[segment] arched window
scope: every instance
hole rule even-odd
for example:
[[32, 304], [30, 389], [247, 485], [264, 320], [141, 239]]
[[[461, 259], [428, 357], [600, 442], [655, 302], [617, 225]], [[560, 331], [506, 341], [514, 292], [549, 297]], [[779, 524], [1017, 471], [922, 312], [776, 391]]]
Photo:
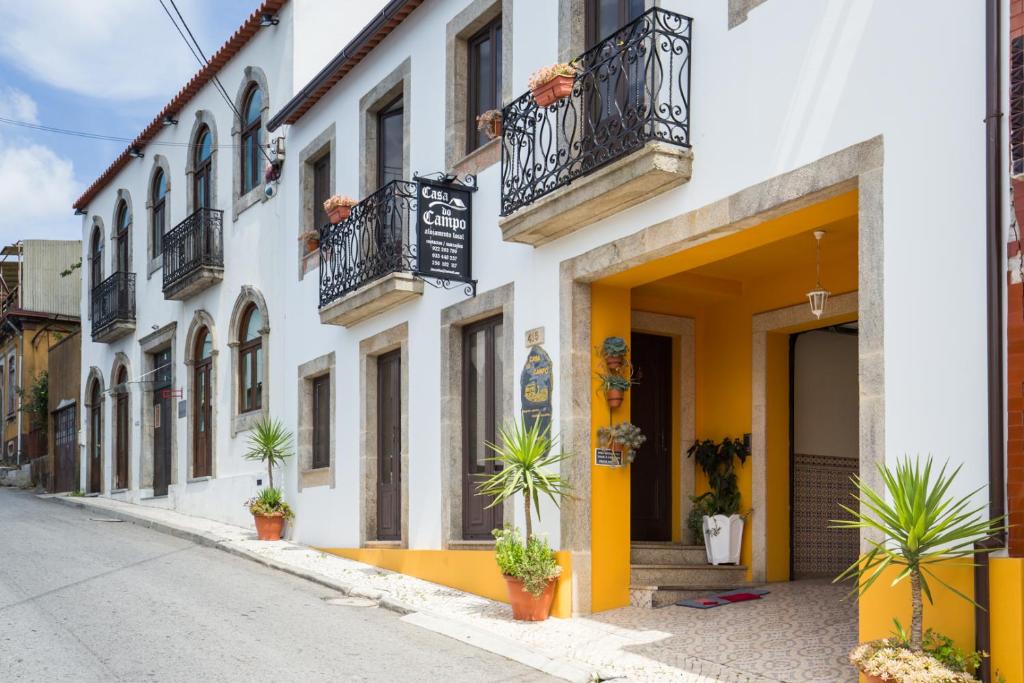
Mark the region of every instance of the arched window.
[[100, 284], [103, 278], [102, 259], [102, 254], [103, 242], [100, 229], [96, 227], [93, 232], [90, 247], [91, 288], [94, 288]]
[[194, 209], [211, 208], [212, 159], [213, 137], [208, 127], [203, 126], [196, 139], [193, 162], [195, 171], [193, 176], [194, 188]]
[[193, 477], [212, 476], [212, 337], [207, 328], [203, 326], [197, 334], [194, 349], [193, 381], [195, 408], [193, 412]]
[[129, 268], [129, 235], [131, 224], [131, 216], [126, 202], [123, 200], [119, 203], [115, 216], [115, 226], [116, 270], [120, 272], [127, 272]]
[[253, 85], [246, 96], [243, 109], [243, 122], [241, 136], [241, 168], [242, 172], [241, 187], [242, 194], [247, 193], [259, 184], [259, 159], [261, 155], [260, 145], [262, 141], [261, 128], [262, 92], [257, 86]]
[[122, 365], [115, 376], [115, 413], [114, 417], [115, 459], [115, 480], [114, 489], [128, 489], [129, 419], [129, 410], [128, 379], [127, 368]]
[[263, 325], [262, 316], [256, 304], [250, 304], [242, 317], [239, 332], [239, 377], [240, 399], [239, 412], [242, 413], [262, 409], [263, 366], [262, 355], [263, 354], [261, 329]]
[[152, 231], [151, 242], [153, 249], [151, 258], [159, 258], [162, 252], [162, 237], [166, 230], [166, 209], [167, 179], [162, 169], [157, 169], [153, 179], [151, 191], [152, 215]]

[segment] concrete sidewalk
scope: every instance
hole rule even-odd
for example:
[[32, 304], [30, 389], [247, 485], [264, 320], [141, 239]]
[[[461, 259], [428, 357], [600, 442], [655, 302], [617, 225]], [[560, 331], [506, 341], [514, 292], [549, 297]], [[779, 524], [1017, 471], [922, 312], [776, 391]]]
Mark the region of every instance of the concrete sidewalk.
[[611, 680], [746, 683], [772, 683], [772, 679], [760, 678], [702, 658], [672, 656], [672, 664], [635, 653], [631, 650], [651, 651], [653, 646], [676, 635], [670, 632], [630, 629], [589, 618], [553, 619], [538, 623], [515, 622], [507, 605], [478, 596], [332, 555], [288, 541], [259, 542], [253, 531], [164, 509], [125, 503], [104, 498], [41, 494], [41, 498], [90, 510], [95, 514], [137, 524], [235, 554], [353, 596], [373, 600], [380, 606], [403, 614], [402, 620], [492, 652], [562, 679], [572, 681]]

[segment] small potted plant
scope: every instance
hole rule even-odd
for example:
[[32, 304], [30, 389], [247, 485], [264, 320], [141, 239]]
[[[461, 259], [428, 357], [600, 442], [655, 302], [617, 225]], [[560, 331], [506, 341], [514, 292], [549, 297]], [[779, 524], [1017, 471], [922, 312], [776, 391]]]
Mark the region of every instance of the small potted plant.
[[495, 530], [497, 563], [506, 580], [514, 620], [542, 621], [548, 618], [554, 595], [555, 581], [562, 571], [545, 539], [533, 536], [532, 515], [541, 494], [548, 496], [558, 508], [562, 496], [567, 493], [567, 483], [552, 471], [568, 456], [557, 448], [557, 437], [551, 437], [546, 427], [542, 432], [539, 420], [528, 428], [520, 421], [509, 423], [499, 429], [499, 444], [486, 444], [495, 454], [494, 460], [502, 469], [478, 483], [476, 495], [492, 497], [489, 508], [522, 494], [526, 527], [526, 540], [524, 544], [516, 529]]
[[629, 378], [616, 373], [598, 374], [601, 384], [601, 388], [604, 392], [608, 406], [611, 408], [616, 408], [620, 406], [623, 400], [624, 393], [629, 390], [632, 383]]
[[254, 517], [259, 540], [280, 540], [285, 519], [292, 519], [294, 515], [289, 506], [284, 502], [282, 492], [274, 487], [273, 478], [274, 468], [282, 465], [287, 458], [291, 456], [292, 434], [278, 421], [265, 416], [253, 427], [249, 437], [249, 448], [244, 457], [249, 460], [266, 463], [268, 476], [268, 486], [246, 503]]
[[638, 427], [629, 422], [624, 422], [599, 428], [597, 434], [599, 441], [605, 444], [611, 450], [621, 452], [625, 463], [632, 464], [635, 459], [636, 451], [648, 440]]
[[849, 655], [849, 660], [863, 675], [867, 683], [880, 683], [905, 681], [912, 672], [912, 681], [926, 683], [973, 683], [977, 680], [973, 674], [979, 668], [986, 653], [974, 651], [966, 652], [956, 647], [951, 639], [930, 629], [925, 632], [920, 650], [912, 649], [909, 644], [909, 637], [897, 620], [894, 637], [867, 642], [854, 648]]
[[323, 206], [331, 223], [336, 224], [349, 218], [352, 209], [358, 202], [350, 197], [338, 195], [333, 195], [324, 201]]
[[[936, 650], [929, 651], [922, 633], [923, 595], [932, 603], [934, 590], [929, 577], [946, 586], [935, 574], [934, 565], [973, 557], [988, 550], [975, 544], [1005, 530], [1002, 517], [990, 519], [983, 515], [987, 505], [973, 503], [974, 492], [955, 499], [948, 494], [961, 467], [948, 474], [945, 464], [934, 478], [932, 457], [927, 457], [922, 468], [920, 457], [913, 462], [908, 456], [891, 469], [881, 464], [877, 465], [885, 490], [878, 493], [857, 475], [853, 480], [858, 492], [855, 506], [839, 505], [851, 518], [835, 521], [833, 528], [869, 530], [878, 536], [864, 553], [834, 581], [853, 580], [858, 595], [863, 595], [890, 566], [896, 573], [891, 585], [909, 579], [911, 600], [911, 626], [909, 636], [896, 619], [897, 638], [864, 643], [850, 653], [850, 660], [872, 681], [902, 681], [908, 671], [949, 669]], [[970, 681], [971, 677], [962, 678], [938, 673], [934, 678], [914, 677], [913, 681]], [[970, 598], [953, 589], [955, 595], [974, 603]]]
[[710, 440], [696, 441], [687, 451], [688, 456], [693, 458], [707, 478], [710, 491], [691, 499], [702, 514], [702, 534], [709, 564], [739, 564], [744, 519], [751, 513], [739, 514], [741, 497], [735, 463], [744, 464], [749, 452], [741, 439], [732, 439], [727, 437], [720, 442]]
[[265, 541], [276, 541], [281, 539], [284, 521], [294, 519], [294, 514], [291, 508], [283, 499], [283, 492], [277, 488], [268, 487], [261, 490], [258, 495], [248, 500], [245, 504], [254, 518], [258, 539]]
[[492, 109], [484, 112], [476, 117], [476, 124], [478, 130], [485, 133], [492, 140], [502, 136], [502, 110]]
[[320, 243], [320, 235], [319, 231], [312, 229], [306, 229], [300, 233], [299, 238], [300, 242], [304, 244], [306, 253], [312, 253], [319, 249]]
[[537, 70], [530, 77], [528, 83], [536, 104], [540, 107], [546, 107], [571, 94], [577, 70], [573, 62], [567, 63], [557, 63]]
[[616, 370], [622, 366], [625, 357], [629, 349], [624, 339], [616, 336], [612, 336], [605, 339], [602, 344], [600, 352], [604, 360], [605, 366], [610, 370]]

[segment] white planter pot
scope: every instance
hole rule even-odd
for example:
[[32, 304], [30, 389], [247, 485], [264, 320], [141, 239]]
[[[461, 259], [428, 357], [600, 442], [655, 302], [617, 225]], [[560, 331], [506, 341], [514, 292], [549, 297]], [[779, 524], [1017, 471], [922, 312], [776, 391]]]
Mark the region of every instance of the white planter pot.
[[734, 514], [730, 516], [718, 515], [703, 517], [703, 526], [705, 546], [709, 563], [714, 565], [725, 564], [739, 564], [744, 521], [740, 515]]

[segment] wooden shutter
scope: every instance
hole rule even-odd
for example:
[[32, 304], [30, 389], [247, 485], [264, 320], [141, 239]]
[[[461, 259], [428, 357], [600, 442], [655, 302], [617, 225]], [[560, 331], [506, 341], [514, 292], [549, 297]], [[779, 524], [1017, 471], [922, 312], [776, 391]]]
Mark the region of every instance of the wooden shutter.
[[313, 434], [312, 455], [312, 469], [330, 467], [330, 430], [331, 422], [330, 399], [330, 375], [314, 378], [312, 385], [313, 400], [312, 421]]

